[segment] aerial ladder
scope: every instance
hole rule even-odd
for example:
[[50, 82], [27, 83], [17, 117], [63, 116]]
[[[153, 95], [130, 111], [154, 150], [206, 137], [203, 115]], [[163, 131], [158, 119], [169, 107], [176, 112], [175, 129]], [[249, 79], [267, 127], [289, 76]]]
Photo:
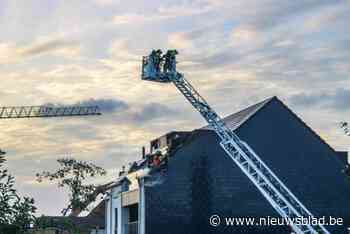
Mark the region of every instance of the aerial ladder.
[[[4, 107], [0, 107], [0, 119], [8, 119], [31, 118], [37, 118], [58, 117], [84, 116], [101, 115], [101, 113], [98, 106], [64, 106], [46, 105], [41, 106], [20, 106]], [[0, 156], [6, 153], [0, 149]]]
[[250, 180], [266, 199], [281, 217], [289, 221], [289, 224], [295, 233], [299, 234], [310, 233], [329, 233], [323, 225], [314, 225], [304, 222], [295, 222], [296, 218], [304, 218], [311, 219], [315, 217], [312, 214], [261, 159], [247, 143], [240, 139], [238, 135], [231, 130], [214, 110], [209, 105], [205, 100], [185, 78], [183, 74], [176, 71], [176, 60], [177, 50], [168, 50], [163, 57], [161, 50], [154, 51], [148, 56], [144, 56], [142, 60], [142, 72], [141, 76], [142, 80], [166, 83], [173, 83], [176, 87], [191, 104], [202, 116], [216, 133], [220, 139], [220, 145], [227, 154]]

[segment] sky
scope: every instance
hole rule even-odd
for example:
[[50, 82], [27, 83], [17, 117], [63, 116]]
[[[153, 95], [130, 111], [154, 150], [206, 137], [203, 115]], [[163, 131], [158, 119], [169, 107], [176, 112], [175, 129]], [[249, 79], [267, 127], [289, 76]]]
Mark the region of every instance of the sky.
[[113, 180], [121, 166], [140, 157], [142, 145], [149, 146], [149, 141], [171, 130], [192, 130], [206, 124], [172, 85], [140, 81], [141, 56], [148, 54], [153, 48], [174, 48], [178, 50], [178, 68], [220, 115], [225, 116], [249, 105], [276, 95], [333, 147], [338, 150], [348, 150], [349, 139], [339, 130], [338, 123], [342, 121], [350, 121], [348, 105], [350, 101], [350, 35], [348, 27], [350, 20], [350, 1], [297, 0], [293, 1], [261, 0], [75, 0], [68, 1], [0, 0], [0, 77], [1, 81], [0, 106], [55, 104], [96, 104], [101, 106], [103, 116], [75, 118], [0, 120], [0, 148], [7, 152], [8, 166], [11, 172], [16, 178], [16, 185], [21, 194], [35, 198], [39, 214], [58, 215], [67, 202], [67, 194], [52, 183], [36, 183], [35, 173], [57, 168], [56, 159], [68, 156], [93, 162], [107, 170], [108, 177], [94, 181], [100, 182]]

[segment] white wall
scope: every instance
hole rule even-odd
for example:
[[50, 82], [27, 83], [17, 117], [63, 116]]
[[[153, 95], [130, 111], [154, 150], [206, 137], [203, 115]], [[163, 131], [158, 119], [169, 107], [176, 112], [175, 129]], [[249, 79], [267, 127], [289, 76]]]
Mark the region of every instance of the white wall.
[[[106, 225], [105, 234], [125, 234], [127, 230], [125, 230], [126, 225], [128, 222], [129, 212], [128, 208], [123, 208], [121, 198], [121, 186], [112, 188], [111, 192], [109, 190], [109, 194], [106, 198]], [[139, 185], [135, 177], [131, 180], [137, 183], [132, 184], [134, 189], [136, 188], [140, 189], [139, 196], [139, 218], [138, 216], [139, 224], [139, 234], [145, 234], [145, 196], [143, 182], [143, 178], [141, 184]], [[118, 210], [118, 233], [115, 232], [115, 211], [116, 207]]]
[[121, 214], [122, 216], [121, 209], [121, 205], [120, 188], [116, 187], [111, 190], [109, 195], [106, 200], [106, 226], [105, 233], [108, 234], [115, 234], [115, 223], [116, 217], [115, 210], [117, 207], [118, 211], [118, 215], [117, 213], [118, 219], [118, 233], [116, 234], [122, 234], [121, 231], [122, 226], [121, 225]]
[[145, 196], [144, 183], [144, 179], [142, 179], [140, 180], [139, 189], [140, 189], [139, 196], [139, 219], [139, 234], [143, 234], [147, 233], [145, 231]]

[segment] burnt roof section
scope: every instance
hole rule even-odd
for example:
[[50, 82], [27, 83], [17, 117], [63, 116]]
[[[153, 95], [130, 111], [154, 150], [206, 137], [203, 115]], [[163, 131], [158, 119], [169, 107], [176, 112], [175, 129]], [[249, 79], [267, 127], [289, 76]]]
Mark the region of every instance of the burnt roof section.
[[[272, 100], [278, 97], [272, 97], [250, 106], [246, 108], [228, 116], [224, 117], [223, 120], [230, 129], [234, 130], [238, 128], [251, 117], [262, 108]], [[207, 125], [199, 129], [210, 129], [212, 128], [208, 125]]]
[[[267, 104], [274, 99], [277, 99], [277, 97], [270, 97], [260, 102], [250, 106], [242, 110], [223, 118], [224, 121], [230, 129], [234, 130], [238, 128], [257, 112]], [[141, 159], [136, 161], [129, 163], [129, 169], [126, 170], [127, 174], [136, 171], [145, 167], [146, 165], [146, 159]], [[171, 131], [151, 141], [151, 143], [163, 137], [164, 137], [175, 134], [186, 134], [191, 135], [191, 131]], [[199, 129], [200, 130], [209, 130], [212, 128], [211, 127], [207, 125]], [[118, 182], [117, 185], [119, 184]]]
[[190, 131], [171, 131], [154, 139], [150, 141], [151, 146], [154, 142], [155, 142], [164, 137], [167, 137], [175, 135], [189, 135], [190, 133]]

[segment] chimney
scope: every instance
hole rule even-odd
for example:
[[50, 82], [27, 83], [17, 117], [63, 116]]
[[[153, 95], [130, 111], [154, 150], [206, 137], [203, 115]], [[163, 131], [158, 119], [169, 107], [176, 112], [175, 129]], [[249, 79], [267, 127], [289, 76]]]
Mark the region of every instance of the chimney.
[[143, 146], [142, 149], [142, 157], [144, 160], [146, 153], [145, 146]]

